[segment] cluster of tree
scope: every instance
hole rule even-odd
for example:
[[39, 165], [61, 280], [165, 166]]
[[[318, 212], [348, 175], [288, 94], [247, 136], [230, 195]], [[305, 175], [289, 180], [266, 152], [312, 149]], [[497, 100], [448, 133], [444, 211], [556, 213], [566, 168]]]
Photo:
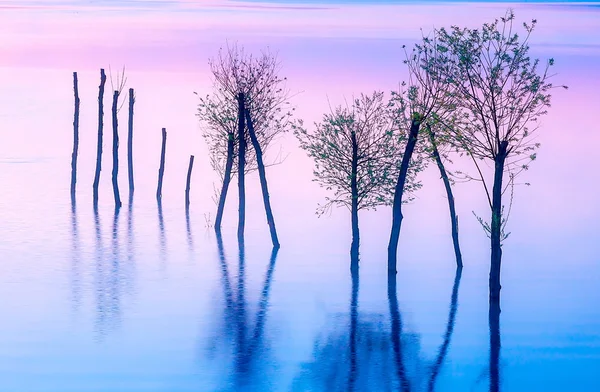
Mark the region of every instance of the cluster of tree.
[[[511, 208], [504, 209], [503, 196], [509, 190], [512, 195], [516, 175], [527, 169], [539, 146], [532, 137], [539, 119], [550, 105], [552, 58], [543, 64], [529, 56], [529, 38], [537, 22], [523, 23], [523, 35], [519, 35], [513, 12], [509, 11], [505, 16], [476, 29], [454, 27], [436, 29], [405, 53], [409, 79], [387, 99], [382, 91], [361, 95], [348, 104], [334, 108], [310, 129], [293, 119], [284, 78], [277, 76], [278, 62], [276, 56], [266, 53], [254, 58], [236, 46], [230, 47], [210, 62], [215, 88], [213, 94], [200, 98], [199, 115], [204, 125], [204, 136], [210, 148], [213, 167], [223, 178], [215, 227], [219, 231], [229, 183], [233, 175], [238, 175], [240, 195], [240, 219], [238, 235], [243, 235], [244, 209], [244, 174], [258, 168], [274, 246], [279, 247], [269, 200], [263, 155], [277, 134], [293, 129], [301, 147], [314, 161], [314, 180], [333, 193], [316, 211], [321, 214], [333, 206], [347, 206], [351, 212], [352, 230], [351, 269], [358, 268], [359, 231], [358, 211], [392, 205], [392, 225], [388, 249], [388, 272], [396, 275], [397, 249], [403, 216], [402, 207], [421, 186], [417, 175], [430, 162], [436, 162], [447, 193], [457, 267], [463, 267], [458, 236], [458, 222], [452, 189], [454, 178], [481, 181], [491, 212], [490, 223], [478, 218], [491, 241], [490, 298], [498, 300], [500, 288], [501, 243], [507, 236], [505, 226]], [[466, 157], [473, 163], [475, 175], [446, 169], [451, 154]], [[489, 163], [494, 167], [489, 173], [484, 166]]]

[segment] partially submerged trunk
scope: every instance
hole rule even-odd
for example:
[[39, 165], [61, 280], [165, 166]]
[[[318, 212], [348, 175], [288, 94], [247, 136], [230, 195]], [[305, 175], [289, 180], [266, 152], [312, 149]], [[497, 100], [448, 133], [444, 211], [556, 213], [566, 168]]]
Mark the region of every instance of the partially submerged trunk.
[[130, 87], [129, 92], [129, 106], [128, 129], [128, 169], [129, 189], [130, 197], [134, 192], [134, 186], [133, 163], [133, 120], [134, 106], [135, 100], [134, 89]]
[[73, 123], [74, 135], [73, 148], [71, 166], [72, 171], [71, 174], [71, 189], [70, 187], [72, 205], [75, 203], [76, 180], [77, 176], [77, 164], [79, 141], [79, 115], [80, 101], [78, 89], [78, 77], [77, 72], [73, 72], [74, 105], [74, 119]]
[[450, 182], [442, 160], [438, 150], [434, 132], [430, 131], [429, 136], [433, 151], [432, 155], [437, 165], [446, 190], [450, 214], [452, 235], [457, 267], [462, 268], [463, 264], [462, 261], [462, 257], [459, 244], [458, 231], [458, 217], [456, 213], [453, 194]]
[[402, 220], [403, 219], [402, 210], [402, 200], [410, 162], [417, 140], [420, 124], [419, 120], [412, 120], [409, 134], [409, 138], [405, 149], [395, 190], [392, 211], [392, 226], [388, 250], [388, 274], [396, 274], [397, 256], [397, 249]]
[[99, 88], [98, 105], [99, 103], [98, 120], [98, 130], [97, 153], [96, 165], [95, 174], [93, 185], [93, 203], [96, 208], [98, 201], [98, 191], [100, 178], [101, 168], [102, 149], [103, 139], [103, 114], [104, 116], [103, 106], [104, 88], [106, 80], [106, 77], [104, 69], [101, 69], [101, 80]]
[[234, 157], [234, 135], [231, 133], [228, 134], [227, 149], [227, 153], [226, 164], [223, 181], [222, 188], [219, 196], [219, 200], [215, 222], [215, 233], [220, 234], [221, 229], [221, 225], [225, 203], [229, 185], [231, 180], [231, 175]]
[[165, 161], [166, 149], [166, 143], [167, 135], [166, 128], [162, 128], [162, 143], [160, 161], [159, 171], [158, 182], [156, 197], [158, 202], [161, 203], [162, 197], [162, 188], [164, 172]]
[[240, 93], [238, 96], [238, 136], [239, 140], [238, 149], [238, 179], [239, 203], [238, 239], [242, 240], [244, 235], [245, 223], [245, 174], [246, 152], [245, 126], [244, 115], [245, 109], [244, 94]]
[[278, 248], [280, 247], [270, 202], [265, 169], [263, 159], [263, 155], [261, 147], [256, 136], [249, 110], [247, 108], [245, 112], [249, 135], [255, 151], [257, 160], [258, 169], [266, 215], [274, 248]]
[[489, 279], [490, 300], [495, 301], [499, 301], [501, 288], [500, 281], [501, 260], [502, 252], [501, 248], [502, 214], [502, 186], [505, 160], [507, 155], [508, 141], [501, 141], [498, 146], [498, 152], [495, 158], [494, 177], [494, 181], [492, 195], [492, 215], [490, 235], [491, 239], [491, 263]]
[[115, 209], [118, 210], [122, 204], [120, 198], [118, 183], [118, 148], [119, 144], [118, 127], [118, 120], [117, 116], [118, 110], [118, 104], [119, 92], [115, 90], [113, 95], [112, 110], [112, 115], [113, 137], [113, 146], [112, 150], [113, 154], [112, 182], [115, 204]]
[[188, 212], [189, 208], [190, 200], [189, 196], [191, 184], [191, 177], [193, 168], [194, 160], [194, 155], [191, 155], [190, 157], [188, 170], [187, 175], [185, 194], [185, 201], [186, 213]]
[[358, 145], [355, 132], [351, 132], [352, 151], [351, 174], [351, 220], [352, 230], [351, 259], [351, 269], [354, 270], [358, 269], [358, 258], [360, 238], [358, 220], [358, 186], [357, 182], [358, 160]]

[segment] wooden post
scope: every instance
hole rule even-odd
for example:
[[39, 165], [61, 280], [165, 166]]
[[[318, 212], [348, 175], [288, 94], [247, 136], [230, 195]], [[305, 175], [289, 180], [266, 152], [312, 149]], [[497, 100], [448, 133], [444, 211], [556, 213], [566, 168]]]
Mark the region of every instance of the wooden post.
[[129, 188], [129, 192], [131, 196], [134, 192], [134, 187], [133, 164], [133, 120], [134, 106], [135, 100], [134, 89], [130, 87], [129, 92], [129, 106], [128, 129], [128, 170]]
[[118, 107], [119, 91], [114, 91], [113, 95], [112, 110], [113, 141], [113, 146], [112, 150], [113, 154], [112, 182], [115, 204], [115, 209], [119, 210], [122, 204], [120, 198], [118, 183], [118, 148], [119, 144], [118, 127]]
[[98, 201], [98, 190], [100, 178], [101, 168], [102, 149], [103, 137], [103, 114], [104, 116], [103, 106], [104, 88], [106, 80], [106, 77], [104, 69], [101, 69], [101, 80], [99, 88], [98, 105], [99, 103], [98, 120], [98, 133], [97, 152], [97, 156], [95, 174], [93, 185], [93, 203], [96, 208]]
[[263, 159], [263, 155], [261, 147], [257, 139], [252, 120], [248, 108], [245, 112], [249, 135], [255, 151], [256, 155], [260, 181], [267, 220], [269, 226], [272, 242], [275, 249], [280, 247], [270, 202], [265, 169]]
[[166, 147], [166, 143], [167, 135], [166, 128], [162, 128], [162, 144], [160, 161], [158, 181], [158, 184], [156, 196], [158, 202], [160, 203], [162, 198], [162, 187], [164, 172], [165, 161]]
[[79, 114], [80, 100], [78, 90], [78, 79], [77, 72], [73, 72], [74, 105], [74, 119], [73, 123], [74, 137], [72, 157], [71, 166], [72, 170], [71, 175], [71, 189], [70, 187], [72, 205], [75, 203], [76, 180], [77, 174], [77, 160], [78, 156], [79, 136]]
[[245, 174], [246, 148], [245, 130], [244, 111], [245, 113], [244, 104], [244, 94], [239, 92], [238, 99], [238, 136], [239, 140], [238, 147], [238, 178], [239, 200], [239, 210], [238, 233], [238, 240], [243, 240], [245, 224]]
[[186, 187], [185, 194], [185, 202], [186, 212], [189, 208], [190, 200], [189, 196], [190, 190], [191, 177], [193, 168], [194, 160], [194, 155], [191, 155], [190, 157], [188, 170], [187, 175]]

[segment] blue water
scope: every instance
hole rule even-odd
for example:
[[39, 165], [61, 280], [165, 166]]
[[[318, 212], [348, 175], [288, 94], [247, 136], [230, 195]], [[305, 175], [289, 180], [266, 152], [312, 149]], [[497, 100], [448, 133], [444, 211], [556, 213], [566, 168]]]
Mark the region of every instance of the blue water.
[[[361, 240], [360, 272], [353, 277], [350, 271], [350, 216], [343, 208], [318, 219], [314, 212], [327, 193], [312, 182], [312, 165], [289, 134], [280, 139], [285, 161], [268, 169], [271, 198], [282, 248], [273, 254], [256, 174], [247, 177], [247, 227], [243, 247], [237, 242], [237, 200], [235, 179], [226, 206], [222, 240], [216, 237], [211, 226], [214, 220], [213, 183], [219, 180], [210, 167], [194, 113], [197, 102], [192, 91], [208, 91], [206, 59], [223, 42], [204, 44], [202, 31], [182, 43], [178, 34], [172, 45], [120, 46], [99, 53], [65, 49], [80, 73], [81, 133], [77, 202], [72, 207], [69, 197], [72, 115], [71, 64], [62, 57], [43, 55], [46, 43], [26, 55], [0, 58], [0, 185], [0, 392], [261, 391], [600, 391], [600, 258], [597, 155], [598, 125], [593, 115], [600, 105], [596, 19], [581, 16], [582, 28], [556, 37], [549, 26], [532, 47], [536, 56], [556, 58], [559, 82], [571, 88], [556, 92], [551, 109], [540, 127], [540, 155], [523, 178], [533, 185], [517, 187], [509, 229], [512, 233], [504, 245], [500, 313], [488, 305], [489, 242], [471, 212], [488, 213], [479, 183], [455, 185], [464, 268], [457, 276], [443, 187], [433, 166], [423, 173], [423, 188], [405, 209], [396, 280], [388, 280], [386, 260], [391, 214], [389, 207], [360, 214]], [[268, 44], [279, 51], [300, 115], [309, 125], [334, 103], [363, 90], [392, 87], [402, 77], [400, 43], [398, 39], [256, 36], [249, 39], [251, 49]], [[136, 193], [129, 206], [123, 136], [120, 173], [123, 208], [115, 216], [110, 185], [110, 131], [106, 129], [99, 211], [93, 210], [91, 188], [95, 161], [98, 70], [109, 59], [127, 59], [129, 85], [136, 88], [135, 157]], [[169, 131], [162, 209], [155, 199], [161, 126]], [[183, 206], [188, 154], [196, 154], [189, 215]]]

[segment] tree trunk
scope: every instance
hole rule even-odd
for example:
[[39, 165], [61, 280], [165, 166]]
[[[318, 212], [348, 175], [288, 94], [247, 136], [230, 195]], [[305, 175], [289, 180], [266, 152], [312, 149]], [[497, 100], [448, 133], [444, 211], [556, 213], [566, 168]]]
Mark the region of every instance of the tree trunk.
[[158, 181], [158, 184], [156, 196], [158, 202], [160, 203], [162, 199], [162, 188], [165, 162], [166, 146], [167, 133], [165, 128], [162, 128], [162, 144], [160, 161]]
[[190, 157], [188, 170], [187, 175], [186, 187], [185, 194], [185, 201], [186, 213], [189, 209], [190, 200], [189, 196], [190, 190], [191, 177], [193, 168], [194, 160], [194, 155], [191, 155]]
[[489, 373], [490, 375], [490, 392], [500, 392], [500, 372], [499, 368], [501, 344], [500, 329], [500, 313], [499, 298], [498, 301], [490, 300], [489, 309], [489, 321], [490, 343]]
[[219, 196], [219, 200], [217, 212], [215, 222], [215, 233], [220, 234], [221, 229], [221, 225], [225, 202], [231, 178], [231, 175], [234, 157], [234, 135], [229, 132], [228, 137], [227, 147], [228, 145], [225, 171], [223, 180], [222, 189]]
[[101, 69], [101, 80], [99, 88], [98, 105], [99, 103], [98, 120], [98, 131], [97, 152], [97, 156], [95, 174], [93, 185], [93, 203], [96, 208], [98, 201], [98, 191], [100, 178], [101, 168], [102, 149], [103, 139], [103, 114], [104, 116], [103, 106], [104, 88], [106, 80], [106, 77], [104, 69]]
[[118, 120], [117, 116], [118, 110], [118, 104], [119, 92], [115, 90], [113, 95], [112, 112], [113, 138], [113, 150], [112, 148], [113, 156], [112, 183], [116, 210], [120, 209], [122, 204], [120, 198], [118, 183], [118, 148], [119, 144], [118, 127]]
[[358, 269], [358, 260], [360, 236], [359, 232], [358, 215], [358, 186], [357, 182], [358, 158], [358, 146], [356, 138], [356, 134], [353, 132], [351, 133], [352, 151], [351, 174], [351, 217], [352, 233], [351, 256], [351, 269], [354, 270]]
[[417, 140], [420, 124], [419, 120], [412, 120], [408, 140], [404, 153], [400, 168], [398, 180], [395, 189], [392, 211], [392, 226], [388, 250], [388, 274], [396, 274], [397, 256], [397, 249], [402, 221], [403, 217], [402, 212], [402, 199], [410, 162]]
[[498, 152], [495, 158], [494, 181], [492, 195], [492, 212], [491, 231], [490, 235], [491, 239], [491, 263], [489, 280], [490, 300], [499, 301], [501, 287], [500, 282], [501, 258], [502, 254], [501, 245], [502, 205], [502, 187], [504, 167], [507, 152], [508, 142], [503, 140], [498, 147]]
[[429, 133], [430, 137], [430, 141], [433, 149], [433, 156], [440, 172], [441, 177], [443, 181], [447, 195], [450, 214], [452, 235], [457, 267], [461, 268], [463, 267], [461, 251], [460, 250], [458, 234], [458, 217], [455, 210], [455, 206], [453, 194], [450, 182], [436, 144], [434, 132], [430, 131]]
[[128, 170], [129, 188], [129, 192], [131, 196], [134, 192], [134, 186], [133, 163], [133, 122], [134, 106], [135, 100], [134, 89], [130, 87], [129, 92], [129, 106], [128, 129]]
[[257, 139], [250, 114], [249, 110], [246, 108], [245, 113], [250, 138], [256, 153], [257, 162], [264, 204], [272, 241], [274, 248], [279, 248], [280, 244], [278, 238], [270, 202], [265, 169], [263, 161], [263, 155], [261, 147]]
[[243, 239], [245, 226], [245, 176], [246, 150], [245, 128], [244, 113], [245, 109], [244, 94], [240, 93], [238, 96], [238, 137], [239, 141], [238, 148], [238, 179], [239, 203], [238, 239]]
[[76, 182], [77, 174], [77, 164], [79, 141], [79, 114], [80, 100], [78, 90], [78, 79], [77, 72], [73, 72], [74, 105], [74, 119], [73, 123], [74, 135], [73, 148], [71, 166], [72, 170], [71, 175], [71, 189], [70, 187], [72, 205], [75, 203]]

